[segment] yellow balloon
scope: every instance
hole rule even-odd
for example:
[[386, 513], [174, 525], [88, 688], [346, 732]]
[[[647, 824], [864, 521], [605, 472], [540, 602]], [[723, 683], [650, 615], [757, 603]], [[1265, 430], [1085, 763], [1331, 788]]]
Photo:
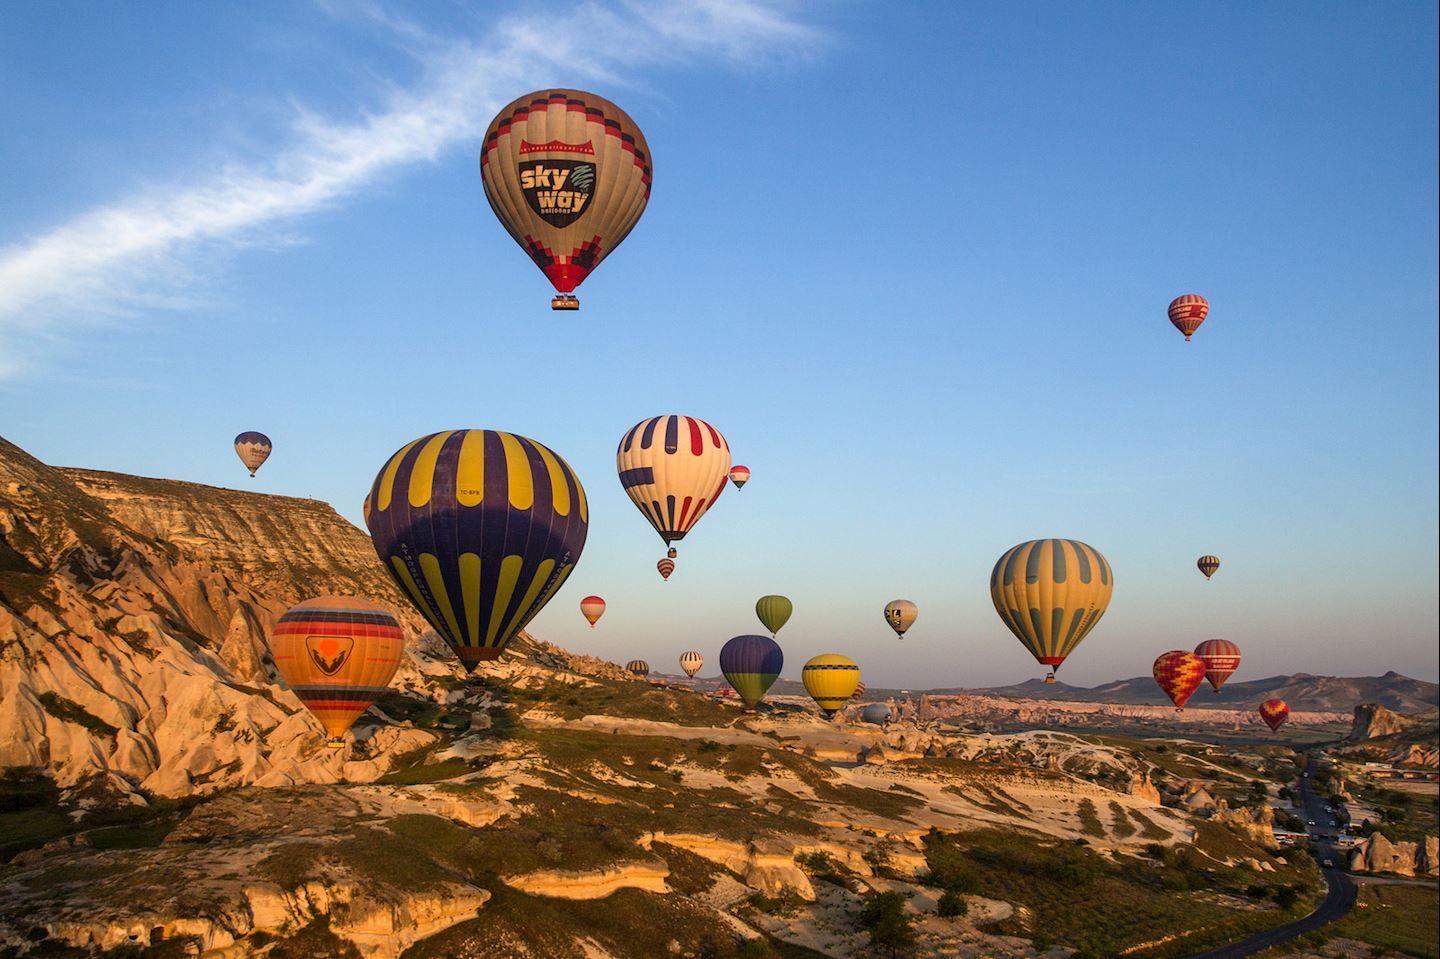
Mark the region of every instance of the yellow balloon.
[[995, 565], [990, 582], [991, 597], [997, 612], [1010, 630], [1041, 664], [1057, 668], [1090, 632], [1107, 609], [1113, 590], [1113, 574], [1107, 561], [1097, 550], [1080, 541], [1065, 539], [1044, 539], [1024, 542], [1005, 552]]
[[828, 653], [819, 655], [807, 661], [802, 670], [802, 680], [807, 693], [811, 695], [827, 718], [842, 707], [850, 698], [860, 683], [860, 668], [851, 658], [838, 654]]

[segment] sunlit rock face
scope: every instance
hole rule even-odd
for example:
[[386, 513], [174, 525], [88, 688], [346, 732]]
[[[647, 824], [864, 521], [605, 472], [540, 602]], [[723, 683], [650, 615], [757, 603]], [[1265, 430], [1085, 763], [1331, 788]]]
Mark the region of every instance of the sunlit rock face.
[[[265, 639], [281, 612], [302, 598], [323, 593], [364, 594], [400, 613], [414, 638], [420, 625], [379, 567], [366, 535], [321, 502], [85, 470], [51, 468], [0, 439], [0, 766], [48, 769], [61, 787], [99, 780], [114, 792], [180, 796], [237, 785], [372, 780], [390, 768], [388, 756], [424, 745], [435, 737], [421, 730], [362, 729], [363, 759], [323, 748], [321, 731], [293, 694], [276, 683]], [[432, 641], [413, 645], [395, 685], [416, 688], [456, 670]]]
[[1357, 845], [1351, 852], [1350, 867], [1352, 871], [1362, 872], [1391, 873], [1406, 876], [1429, 876], [1440, 875], [1440, 837], [1428, 836], [1421, 842], [1392, 842], [1377, 831]]
[[1412, 720], [1373, 702], [1355, 706], [1351, 731], [1348, 738], [1355, 741], [1367, 740], [1400, 732], [1414, 724]]

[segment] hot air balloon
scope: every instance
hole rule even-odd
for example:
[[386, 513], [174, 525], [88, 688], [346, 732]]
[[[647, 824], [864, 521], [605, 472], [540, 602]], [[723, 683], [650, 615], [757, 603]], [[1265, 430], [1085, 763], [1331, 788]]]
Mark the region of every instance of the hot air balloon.
[[918, 608], [912, 601], [900, 599], [902, 600], [894, 600], [887, 604], [884, 610], [884, 616], [887, 622], [896, 633], [898, 638], [903, 639], [906, 632], [914, 623], [918, 615]]
[[590, 595], [581, 600], [580, 609], [584, 617], [593, 629], [607, 608], [604, 599], [598, 596]]
[[1283, 699], [1273, 698], [1261, 704], [1258, 708], [1258, 713], [1262, 719], [1273, 732], [1277, 731], [1279, 727], [1288, 721], [1290, 710], [1287, 703]]
[[855, 691], [859, 683], [860, 671], [858, 665], [851, 659], [840, 654], [828, 653], [816, 656], [806, 662], [802, 670], [802, 681], [807, 692], [819, 706], [824, 718], [828, 719], [843, 706]]
[[1197, 568], [1205, 575], [1207, 582], [1218, 569], [1220, 565], [1220, 561], [1218, 557], [1207, 554], [1199, 558], [1196, 563]]
[[377, 554], [396, 584], [471, 671], [482, 661], [493, 660], [557, 592], [578, 562], [588, 530], [588, 505], [581, 481], [566, 462], [545, 446], [521, 436], [497, 431], [473, 429], [438, 432], [416, 439], [396, 452], [381, 469], [372, 486], [369, 527]]
[[750, 475], [750, 471], [746, 466], [740, 465], [733, 466], [728, 474], [730, 479], [738, 492], [749, 481]]
[[676, 566], [674, 560], [667, 558], [663, 558], [657, 562], [656, 567], [662, 577], [662, 580], [667, 581], [670, 576], [674, 571]]
[[783, 653], [773, 638], [756, 635], [739, 635], [727, 641], [720, 653], [720, 668], [726, 679], [746, 704], [748, 710], [753, 711], [778, 676], [783, 666]]
[[1177, 712], [1182, 710], [1193, 693], [1204, 680], [1206, 671], [1205, 660], [1193, 653], [1182, 650], [1173, 650], [1160, 655], [1153, 664], [1152, 672], [1156, 682], [1175, 705]]
[[389, 611], [357, 597], [321, 596], [299, 603], [282, 614], [270, 638], [270, 651], [281, 678], [323, 725], [334, 747], [343, 746], [343, 736], [357, 718], [383, 695], [401, 662], [404, 638], [400, 624]]
[[628, 662], [625, 667], [626, 671], [633, 675], [641, 677], [647, 677], [650, 670], [647, 661], [636, 659]]
[[1003, 622], [1040, 663], [1052, 667], [1052, 674], [1097, 624], [1109, 604], [1113, 590], [1113, 573], [1107, 561], [1097, 550], [1075, 539], [1044, 539], [1024, 542], [1006, 551], [995, 564], [990, 581], [991, 600]]
[[793, 613], [793, 604], [787, 597], [776, 595], [766, 595], [757, 600], [755, 608], [757, 616], [763, 625], [774, 635], [787, 623]]
[[479, 161], [486, 196], [501, 223], [552, 283], [559, 295], [552, 299], [553, 309], [578, 309], [578, 299], [571, 294], [636, 225], [649, 199], [652, 177], [651, 157], [644, 136], [631, 118], [614, 103], [592, 94], [566, 88], [529, 93], [503, 108], [488, 127]]
[[1184, 336], [1187, 342], [1207, 317], [1210, 307], [1209, 303], [1204, 297], [1197, 294], [1186, 294], [1173, 299], [1168, 308], [1168, 315], [1171, 322]]
[[1237, 669], [1241, 660], [1240, 650], [1234, 643], [1221, 639], [1212, 639], [1203, 642], [1196, 647], [1195, 653], [1203, 659], [1206, 665], [1206, 678], [1211, 684], [1214, 690], [1219, 693], [1223, 684]]
[[254, 477], [257, 471], [269, 457], [273, 448], [271, 440], [265, 434], [254, 431], [245, 431], [236, 436], [234, 442], [235, 452], [249, 472], [250, 477]]
[[702, 655], [696, 651], [687, 651], [680, 656], [680, 664], [687, 677], [693, 678], [703, 666], [704, 661]]
[[865, 694], [866, 690], [866, 686], [862, 679], [858, 682], [855, 690], [850, 699], [855, 702], [859, 702]]
[[877, 725], [882, 725], [891, 719], [891, 710], [889, 706], [883, 703], [872, 703], [865, 706], [861, 713], [862, 720], [867, 723]]
[[621, 439], [617, 453], [617, 470], [622, 487], [667, 545], [682, 539], [720, 496], [724, 489], [730, 465], [730, 450], [724, 437], [706, 422], [689, 416], [670, 415], [653, 417], [634, 425]]

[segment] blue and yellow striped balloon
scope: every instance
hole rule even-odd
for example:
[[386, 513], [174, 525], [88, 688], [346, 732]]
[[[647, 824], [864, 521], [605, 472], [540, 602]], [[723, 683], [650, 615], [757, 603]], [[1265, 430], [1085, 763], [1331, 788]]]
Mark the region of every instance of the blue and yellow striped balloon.
[[1080, 541], [1067, 539], [1044, 539], [1024, 542], [1005, 552], [994, 566], [990, 582], [992, 600], [998, 614], [1010, 630], [1041, 664], [1057, 668], [1099, 621], [1108, 606], [1113, 590], [1113, 574], [1107, 561], [1097, 550]]
[[456, 653], [468, 671], [483, 661], [496, 659], [511, 640], [543, 608], [569, 576], [584, 547], [588, 526], [588, 504], [579, 478], [563, 459], [541, 444], [511, 433], [477, 429], [444, 431], [421, 437], [398, 450], [379, 472], [372, 486], [366, 520], [378, 557], [401, 590]]

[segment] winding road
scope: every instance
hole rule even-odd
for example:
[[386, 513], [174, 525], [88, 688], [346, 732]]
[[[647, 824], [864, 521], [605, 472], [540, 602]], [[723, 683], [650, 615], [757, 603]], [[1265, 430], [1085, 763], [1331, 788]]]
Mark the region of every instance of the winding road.
[[[1313, 931], [1347, 914], [1355, 903], [1357, 891], [1355, 884], [1341, 865], [1344, 861], [1343, 854], [1324, 838], [1330, 831], [1328, 824], [1333, 815], [1325, 811], [1325, 800], [1315, 795], [1310, 788], [1310, 776], [1301, 777], [1300, 785], [1305, 818], [1318, 824], [1309, 828], [1311, 845], [1315, 850], [1328, 893], [1318, 908], [1301, 919], [1252, 936], [1239, 942], [1191, 957], [1191, 959], [1239, 959], [1287, 942], [1306, 933]], [[1316, 767], [1314, 757], [1307, 760], [1307, 772], [1313, 773]], [[1327, 861], [1335, 865], [1324, 866]]]

